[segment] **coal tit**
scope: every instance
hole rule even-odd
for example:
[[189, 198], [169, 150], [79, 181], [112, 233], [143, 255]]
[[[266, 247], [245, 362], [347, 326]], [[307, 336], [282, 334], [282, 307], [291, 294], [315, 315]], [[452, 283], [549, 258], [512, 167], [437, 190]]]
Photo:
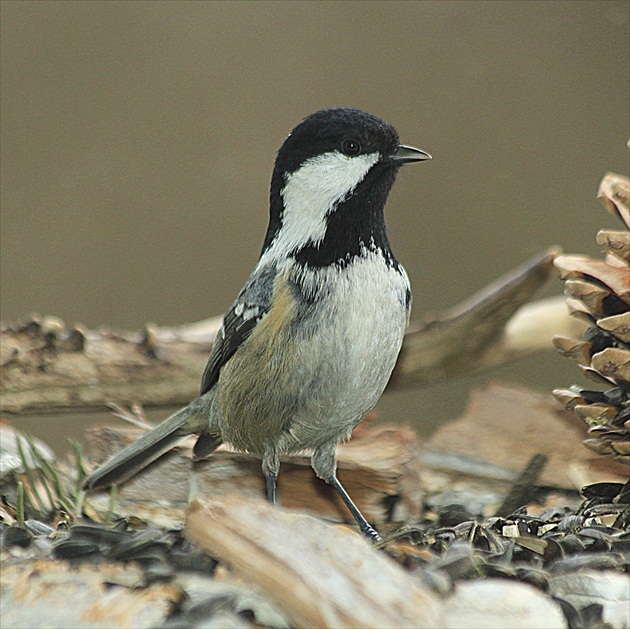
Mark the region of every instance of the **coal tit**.
[[271, 181], [269, 225], [258, 264], [225, 317], [202, 378], [199, 397], [96, 469], [83, 483], [87, 489], [124, 481], [192, 432], [200, 434], [192, 453], [196, 459], [207, 455], [224, 442], [239, 450], [261, 456], [269, 500], [275, 502], [280, 455], [311, 451], [314, 473], [337, 490], [365, 535], [375, 540], [380, 539], [339, 482], [336, 475], [336, 448], [369, 413], [383, 392], [399, 354], [412, 300], [408, 276], [393, 254], [384, 223], [384, 205], [401, 165], [431, 159], [426, 152], [400, 144], [395, 128], [365, 111], [337, 108], [319, 111], [304, 119], [289, 135], [278, 152]]

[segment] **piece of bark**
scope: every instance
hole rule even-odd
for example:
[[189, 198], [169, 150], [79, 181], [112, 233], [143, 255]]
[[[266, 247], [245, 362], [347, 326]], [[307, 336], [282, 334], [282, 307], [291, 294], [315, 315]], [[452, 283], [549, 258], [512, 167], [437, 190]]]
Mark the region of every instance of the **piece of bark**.
[[603, 622], [614, 629], [628, 629], [630, 625], [630, 575], [609, 571], [595, 571], [591, 570], [553, 576], [550, 580], [550, 593], [554, 596], [565, 600], [572, 604], [578, 610], [592, 604], [599, 604], [603, 606]]
[[18, 563], [1, 567], [2, 629], [25, 627], [38, 628], [52, 627], [117, 628], [136, 628], [160, 626], [174, 607], [182, 601], [182, 592], [178, 587], [163, 583], [154, 583], [145, 587], [143, 572], [132, 564], [109, 563], [98, 566], [88, 565], [72, 568], [70, 564], [54, 560], [38, 560], [34, 562]]
[[462, 417], [440, 428], [425, 445], [424, 449], [432, 454], [433, 465], [439, 466], [439, 455], [443, 456], [448, 467], [448, 457], [457, 457], [462, 460], [470, 460], [472, 464], [489, 464], [518, 473], [533, 455], [541, 453], [548, 457], [548, 462], [541, 476], [540, 484], [578, 490], [585, 485], [602, 481], [626, 482], [628, 468], [621, 463], [594, 455], [583, 446], [582, 441], [586, 435], [585, 427], [571, 413], [561, 410], [552, 398], [515, 385], [492, 383], [473, 390], [467, 409]]
[[514, 581], [495, 579], [480, 579], [458, 584], [454, 593], [445, 603], [445, 629], [503, 629], [507, 627], [511, 629], [566, 629], [567, 623], [560, 606], [531, 585]]
[[262, 502], [248, 502], [239, 497], [226, 497], [216, 500], [194, 501], [189, 510], [186, 523], [187, 534], [211, 554], [230, 566], [249, 583], [253, 583], [270, 597], [296, 627], [443, 627], [441, 602], [414, 578], [354, 533], [332, 526], [310, 516], [271, 506]]
[[[353, 440], [338, 447], [338, 477], [367, 518], [378, 526], [393, 515], [396, 520], [416, 521], [421, 517], [422, 505], [420, 446], [416, 433], [408, 428], [388, 426], [374, 427], [369, 421], [356, 431]], [[234, 494], [262, 500], [265, 495], [265, 482], [259, 458], [228, 450], [223, 446], [205, 460], [192, 464], [191, 448], [195, 440], [191, 438], [121, 485], [117, 493], [117, 509], [118, 513], [132, 512], [142, 503], [146, 505], [157, 500], [178, 509], [185, 509], [192, 486], [202, 495]], [[335, 491], [315, 476], [310, 466], [310, 457], [304, 456], [283, 457], [278, 482], [279, 500], [283, 506], [305, 510], [336, 521], [354, 522], [347, 509]], [[103, 460], [138, 436], [137, 429], [108, 427], [88, 430], [88, 443], [97, 461]]]
[[[206, 629], [212, 621], [218, 629], [223, 627], [219, 622], [221, 612], [230, 612], [235, 619], [234, 614], [244, 612], [253, 621], [255, 627], [271, 627], [277, 629], [289, 629], [290, 625], [284, 615], [268, 598], [255, 588], [238, 577], [221, 565], [212, 576], [198, 572], [184, 571], [177, 571], [172, 582], [180, 587], [186, 595], [186, 602], [180, 614], [168, 624], [169, 629]], [[239, 616], [241, 621], [245, 623], [245, 616]], [[246, 627], [252, 627], [251, 623], [246, 623]]]
[[[24, 324], [4, 325], [0, 331], [0, 408], [6, 412], [42, 410], [56, 412], [72, 409], [101, 409], [112, 401], [122, 404], [140, 403], [150, 407], [188, 403], [197, 396], [200, 378], [222, 318], [216, 317], [194, 324], [170, 328], [149, 325], [141, 332], [88, 331], [79, 326], [66, 327], [58, 318], [34, 318]], [[422, 385], [493, 366], [551, 347], [549, 340], [554, 335], [579, 336], [585, 325], [569, 317], [562, 297], [528, 303], [553, 274], [552, 261], [558, 250], [553, 247], [492, 284], [444, 315], [421, 325], [412, 325], [406, 336], [396, 369], [388, 389]]]

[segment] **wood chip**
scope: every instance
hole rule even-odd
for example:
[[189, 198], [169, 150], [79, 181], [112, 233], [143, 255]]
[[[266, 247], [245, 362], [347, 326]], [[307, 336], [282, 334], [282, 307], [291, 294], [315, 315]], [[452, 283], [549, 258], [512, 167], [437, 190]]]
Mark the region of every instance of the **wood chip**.
[[571, 412], [560, 410], [552, 398], [515, 385], [491, 383], [473, 391], [467, 408], [462, 417], [440, 428], [424, 446], [427, 450], [440, 452], [444, 455], [466, 457], [475, 461], [488, 463], [519, 473], [533, 455], [539, 453], [545, 454], [549, 460], [541, 478], [543, 484], [579, 490], [585, 484], [607, 481], [625, 482], [627, 478], [627, 467], [615, 461], [592, 455], [581, 443], [586, 436], [587, 426]]
[[186, 526], [190, 537], [214, 556], [227, 563], [245, 579], [265, 592], [287, 616], [295, 627], [443, 627], [441, 603], [414, 578], [356, 534], [330, 525], [310, 516], [260, 503], [249, 502], [235, 496], [226, 497], [219, 500], [194, 501], [189, 508]]
[[[339, 479], [368, 519], [377, 527], [388, 519], [392, 506], [397, 519], [415, 521], [421, 517], [422, 501], [420, 446], [417, 434], [407, 427], [386, 426], [376, 427], [367, 420], [355, 430], [352, 441], [339, 445], [337, 450]], [[182, 515], [190, 494], [191, 479], [201, 495], [236, 494], [262, 500], [265, 495], [265, 483], [258, 457], [221, 448], [205, 460], [191, 464], [191, 447], [195, 440], [191, 438], [119, 487], [116, 510], [121, 514], [133, 513], [142, 505], [148, 504], [177, 507]], [[354, 522], [346, 507], [333, 489], [314, 475], [308, 455], [282, 458], [278, 483], [279, 501], [283, 506], [305, 510], [339, 522]], [[138, 436], [138, 431], [119, 426], [89, 430], [88, 441], [97, 460], [103, 460]]]
[[2, 568], [2, 624], [3, 628], [16, 627], [31, 627], [136, 628], [160, 626], [175, 605], [181, 601], [182, 591], [174, 585], [157, 583], [144, 587], [142, 571], [129, 564], [84, 565], [75, 569], [66, 563], [52, 560], [39, 560], [29, 563], [7, 565]]
[[552, 595], [568, 601], [577, 609], [581, 609], [593, 603], [603, 605], [603, 621], [614, 629], [627, 629], [630, 625], [630, 575], [609, 571], [584, 571], [570, 574], [565, 574], [552, 577], [550, 581], [550, 591]]
[[531, 585], [500, 579], [486, 579], [458, 584], [454, 594], [447, 602], [445, 627], [449, 629], [502, 629], [506, 627], [513, 629], [529, 629], [533, 627], [540, 629], [566, 629], [567, 623], [559, 605], [547, 597]]

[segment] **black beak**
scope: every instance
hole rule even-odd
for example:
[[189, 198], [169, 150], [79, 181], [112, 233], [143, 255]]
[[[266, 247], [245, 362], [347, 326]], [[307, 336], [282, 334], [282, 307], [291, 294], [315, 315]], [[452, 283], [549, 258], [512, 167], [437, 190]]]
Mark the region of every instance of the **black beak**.
[[431, 155], [419, 149], [409, 146], [403, 145], [399, 145], [397, 149], [390, 157], [395, 163], [402, 164], [416, 162], [432, 159]]

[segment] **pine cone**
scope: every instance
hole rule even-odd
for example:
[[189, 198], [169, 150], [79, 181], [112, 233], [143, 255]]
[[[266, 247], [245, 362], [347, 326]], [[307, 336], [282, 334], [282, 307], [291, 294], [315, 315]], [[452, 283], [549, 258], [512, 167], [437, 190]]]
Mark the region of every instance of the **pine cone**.
[[[630, 231], [600, 230], [596, 240], [606, 255], [604, 260], [596, 260], [585, 256], [563, 255], [556, 258], [555, 264], [565, 282], [565, 292], [571, 313], [586, 320], [589, 325], [582, 340], [557, 336], [552, 340], [560, 353], [577, 361], [586, 377], [600, 384], [603, 390], [590, 390], [574, 385], [568, 389], [557, 389], [552, 394], [568, 409], [572, 409], [589, 427], [585, 446], [597, 453], [609, 455], [626, 462], [630, 462]], [[608, 210], [620, 218], [630, 230], [630, 181], [625, 177], [610, 173], [605, 176], [600, 185], [598, 196]]]

